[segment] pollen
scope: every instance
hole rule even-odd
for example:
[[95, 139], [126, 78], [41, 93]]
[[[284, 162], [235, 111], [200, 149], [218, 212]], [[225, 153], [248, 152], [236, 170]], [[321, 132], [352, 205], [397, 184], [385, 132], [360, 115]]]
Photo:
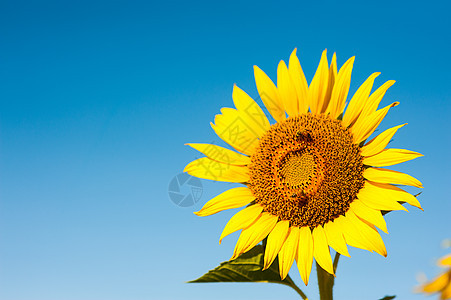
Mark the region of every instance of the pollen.
[[326, 223], [346, 213], [364, 183], [363, 170], [363, 158], [360, 153], [360, 148], [353, 143], [353, 139], [349, 130], [344, 128], [340, 120], [333, 120], [326, 116], [303, 114], [273, 125], [260, 140], [258, 147], [251, 157], [249, 187], [256, 198], [256, 202], [261, 204], [267, 212], [277, 216], [282, 220], [288, 220], [292, 226], [308, 226], [312, 228]]

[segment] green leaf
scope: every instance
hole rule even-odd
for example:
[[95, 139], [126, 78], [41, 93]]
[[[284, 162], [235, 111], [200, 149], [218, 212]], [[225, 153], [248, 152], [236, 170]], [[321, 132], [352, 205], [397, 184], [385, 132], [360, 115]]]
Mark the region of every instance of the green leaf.
[[395, 298], [397, 296], [392, 295], [394, 296], [386, 296], [378, 300], [391, 300]]
[[276, 258], [272, 265], [266, 270], [262, 271], [264, 258], [264, 246], [260, 245], [257, 245], [249, 251], [241, 255], [235, 260], [224, 262], [214, 269], [205, 274], [199, 278], [188, 282], [189, 283], [223, 282], [266, 282], [282, 284], [293, 288], [303, 299], [307, 299], [307, 296], [296, 285], [288, 275], [283, 281], [280, 277], [279, 270], [278, 259]]

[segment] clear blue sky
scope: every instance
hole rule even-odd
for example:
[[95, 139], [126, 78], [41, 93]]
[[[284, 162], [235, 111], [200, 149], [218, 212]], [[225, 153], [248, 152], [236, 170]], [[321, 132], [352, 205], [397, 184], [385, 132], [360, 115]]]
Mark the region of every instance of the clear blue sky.
[[[342, 258], [338, 268], [335, 293], [337, 299], [377, 299], [387, 294], [396, 294], [401, 299], [425, 299], [412, 293], [417, 273], [423, 271], [430, 277], [438, 273], [433, 261], [448, 251], [439, 244], [451, 235], [449, 186], [451, 181], [449, 118], [451, 111], [451, 38], [450, 1], [378, 1], [374, 2], [312, 1], [241, 2], [63, 1], [4, 1], [0, 2], [0, 300], [61, 300], [228, 299], [297, 299], [297, 294], [287, 287], [267, 284], [185, 284], [231, 256], [237, 235], [231, 235], [218, 245], [219, 234], [233, 211], [203, 218], [193, 215], [208, 199], [231, 186], [227, 184], [204, 181], [203, 197], [193, 207], [179, 208], [168, 198], [168, 183], [198, 154], [183, 144], [189, 142], [220, 142], [209, 125], [222, 106], [232, 106], [231, 88], [235, 82], [251, 95], [256, 96], [252, 65], [258, 65], [275, 80], [277, 61], [287, 58], [296, 46], [308, 81], [312, 78], [323, 49], [337, 53], [339, 66], [350, 56], [356, 55], [351, 92], [372, 72], [381, 71], [377, 84], [390, 79], [398, 80], [384, 98], [382, 106], [397, 100], [401, 102], [381, 124], [382, 130], [408, 121], [409, 125], [399, 130], [392, 145], [421, 152], [426, 156], [398, 166], [396, 170], [408, 172], [421, 180], [426, 188], [420, 198], [425, 212], [409, 207], [410, 213], [394, 212], [387, 216], [390, 235], [382, 234], [388, 249], [387, 259], [359, 249], [351, 249], [351, 258]], [[305, 290], [311, 299], [317, 299], [316, 279], [313, 272], [311, 283]], [[303, 287], [298, 272], [294, 267], [290, 275]]]

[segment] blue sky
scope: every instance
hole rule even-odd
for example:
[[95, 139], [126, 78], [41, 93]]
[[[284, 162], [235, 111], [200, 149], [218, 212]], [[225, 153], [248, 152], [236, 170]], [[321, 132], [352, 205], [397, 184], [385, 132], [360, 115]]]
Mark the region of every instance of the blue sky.
[[[182, 208], [172, 203], [168, 195], [168, 182], [199, 154], [183, 145], [188, 142], [220, 142], [208, 124], [223, 106], [232, 106], [231, 92], [234, 82], [256, 98], [252, 65], [259, 65], [274, 81], [279, 60], [287, 58], [296, 46], [306, 77], [311, 80], [323, 49], [337, 53], [339, 66], [351, 56], [356, 55], [350, 93], [374, 71], [382, 72], [376, 83], [394, 79], [398, 81], [388, 92], [381, 105], [400, 100], [401, 105], [392, 110], [380, 127], [384, 129], [406, 122], [410, 124], [399, 130], [392, 145], [421, 152], [426, 156], [397, 166], [396, 170], [408, 172], [423, 181], [425, 188], [420, 197], [425, 212], [409, 207], [409, 212], [394, 212], [386, 216], [390, 235], [382, 234], [388, 250], [387, 259], [359, 249], [351, 249], [351, 258], [342, 258], [338, 268], [335, 293], [337, 299], [377, 299], [387, 294], [396, 294], [401, 299], [425, 299], [422, 295], [412, 294], [418, 272], [424, 272], [429, 278], [438, 273], [434, 260], [451, 250], [440, 248], [441, 241], [451, 235], [449, 184], [451, 178], [449, 120], [451, 111], [450, 40], [449, 1], [380, 1], [371, 3], [334, 1], [221, 2], [79, 1], [1, 1], [0, 9], [0, 299], [10, 300], [135, 299], [272, 299], [297, 299], [298, 295], [287, 287], [268, 284], [185, 284], [231, 256], [238, 234], [227, 238], [218, 246], [219, 233], [233, 212], [225, 212], [206, 218], [196, 217], [193, 213], [212, 197], [229, 188], [229, 184], [203, 181], [203, 196], [194, 206]], [[311, 282], [304, 290], [311, 299], [317, 299], [316, 279], [313, 272]], [[290, 276], [303, 287], [297, 269], [293, 268]]]

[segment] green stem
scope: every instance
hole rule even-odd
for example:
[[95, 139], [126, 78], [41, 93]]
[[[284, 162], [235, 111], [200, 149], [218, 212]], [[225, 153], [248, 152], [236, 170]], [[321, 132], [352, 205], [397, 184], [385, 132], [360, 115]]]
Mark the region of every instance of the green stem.
[[[316, 265], [319, 290], [320, 296], [320, 300], [333, 300], [333, 289], [334, 281], [335, 277], [324, 270], [322, 268], [317, 262]], [[337, 251], [333, 263], [334, 274], [336, 271], [340, 255]]]
[[290, 277], [289, 275], [288, 275], [285, 280], [286, 281], [288, 282], [289, 286], [293, 288], [302, 298], [304, 300], [308, 300], [308, 298], [304, 292], [298, 287]]

